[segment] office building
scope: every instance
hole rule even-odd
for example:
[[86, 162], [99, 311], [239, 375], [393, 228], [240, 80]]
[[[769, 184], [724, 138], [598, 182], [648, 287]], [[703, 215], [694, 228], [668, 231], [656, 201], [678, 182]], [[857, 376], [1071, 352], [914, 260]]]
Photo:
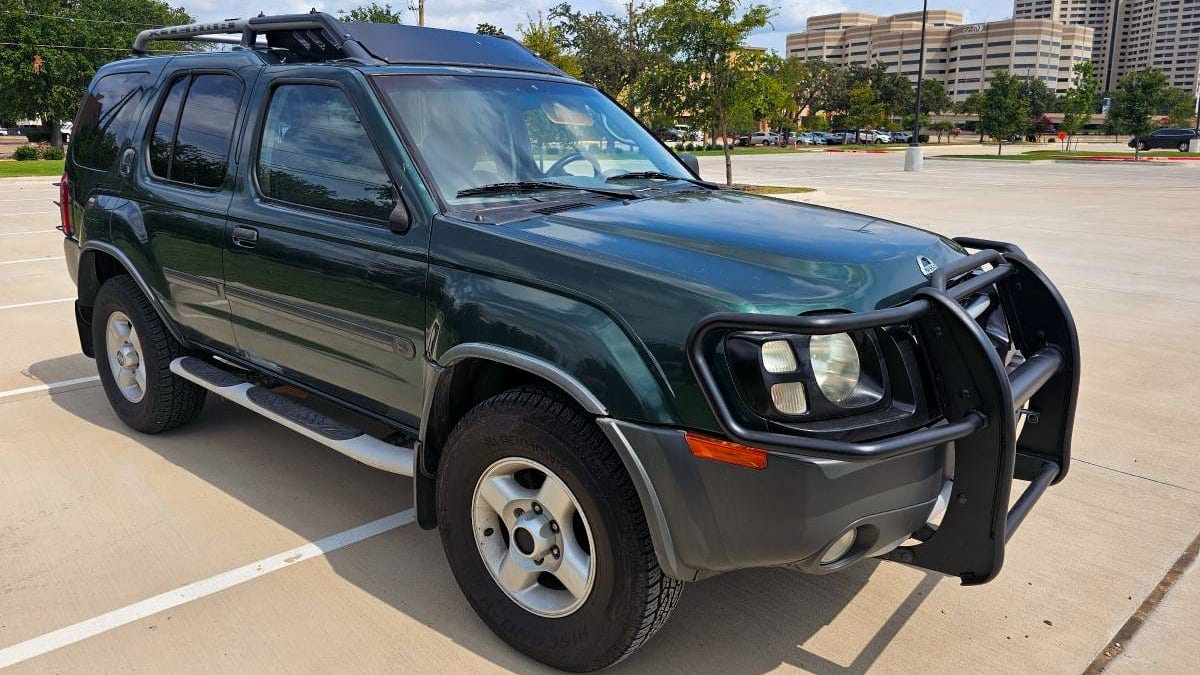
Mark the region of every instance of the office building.
[[[1025, 18], [963, 25], [963, 13], [941, 9], [928, 11], [926, 29], [925, 76], [942, 82], [952, 101], [960, 101], [987, 88], [988, 73], [1003, 68], [1021, 77], [1042, 79], [1050, 90], [1061, 95], [1070, 86], [1072, 70], [1077, 63], [1092, 58], [1092, 28], [1042, 18], [1030, 19]], [[810, 17], [805, 31], [788, 35], [786, 43], [787, 55], [803, 59], [819, 58], [845, 66], [884, 63], [890, 71], [902, 73], [915, 82], [920, 58], [921, 11], [882, 17], [860, 11]]]

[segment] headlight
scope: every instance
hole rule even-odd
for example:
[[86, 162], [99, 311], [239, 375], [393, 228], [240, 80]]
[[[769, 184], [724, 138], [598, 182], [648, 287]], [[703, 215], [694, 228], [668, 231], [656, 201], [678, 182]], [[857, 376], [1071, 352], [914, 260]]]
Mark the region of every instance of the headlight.
[[858, 385], [861, 373], [861, 367], [858, 349], [849, 335], [845, 333], [812, 336], [809, 345], [809, 356], [815, 380], [822, 393], [832, 402], [840, 405], [854, 393]]
[[869, 409], [884, 398], [887, 387], [884, 362], [877, 338], [868, 331], [811, 336], [760, 332], [744, 332], [729, 336], [723, 346], [731, 375], [743, 400], [755, 413], [766, 418], [792, 422], [842, 417]]

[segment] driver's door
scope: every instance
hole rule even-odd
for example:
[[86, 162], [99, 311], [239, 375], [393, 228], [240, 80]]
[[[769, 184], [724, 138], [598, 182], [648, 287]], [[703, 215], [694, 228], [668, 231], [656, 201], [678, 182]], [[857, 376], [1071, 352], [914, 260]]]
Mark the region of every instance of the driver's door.
[[239, 189], [229, 210], [225, 260], [226, 293], [233, 312], [235, 336], [242, 356], [253, 363], [405, 423], [416, 424], [421, 407], [424, 324], [423, 296], [428, 264], [428, 223], [414, 217], [408, 231], [393, 231], [388, 224], [398, 193], [385, 159], [368, 130], [386, 124], [357, 80], [343, 69], [320, 68], [268, 73], [251, 106], [252, 133], [247, 133], [241, 153]]

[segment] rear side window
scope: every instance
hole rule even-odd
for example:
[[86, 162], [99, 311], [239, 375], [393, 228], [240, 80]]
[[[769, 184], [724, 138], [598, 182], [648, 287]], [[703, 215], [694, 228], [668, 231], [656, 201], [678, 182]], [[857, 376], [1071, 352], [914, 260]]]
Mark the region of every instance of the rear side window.
[[154, 124], [150, 145], [150, 168], [154, 176], [175, 182], [207, 188], [217, 188], [224, 182], [232, 136], [243, 89], [241, 81], [232, 75], [218, 74], [198, 74], [177, 79], [171, 84]]
[[79, 165], [90, 168], [106, 170], [112, 166], [121, 148], [128, 140], [135, 124], [143, 89], [148, 79], [148, 73], [143, 72], [113, 73], [101, 77], [85, 97], [74, 123], [71, 149], [74, 161]]
[[261, 135], [256, 171], [259, 189], [264, 197], [301, 206], [341, 213], [376, 220], [385, 220], [393, 207], [391, 182], [370, 139], [343, 91], [333, 86], [306, 84], [290, 84], [277, 87], [272, 94]]

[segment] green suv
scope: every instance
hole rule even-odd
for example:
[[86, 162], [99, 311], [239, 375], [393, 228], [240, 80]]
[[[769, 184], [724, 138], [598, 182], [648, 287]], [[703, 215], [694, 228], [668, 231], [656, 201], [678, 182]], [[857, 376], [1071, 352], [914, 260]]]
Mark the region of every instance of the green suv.
[[[944, 237], [877, 218], [726, 190], [699, 179], [695, 158], [675, 155], [611, 98], [553, 68], [508, 38], [403, 26], [345, 23], [317, 12], [146, 30], [128, 57], [101, 68], [82, 103], [61, 187], [62, 222], [82, 351], [96, 359], [104, 389], [119, 418], [141, 433], [162, 433], [195, 419], [209, 391], [371, 466], [412, 477], [419, 525], [440, 530], [446, 556], [466, 598], [486, 623], [517, 650], [559, 668], [582, 671], [606, 667], [633, 652], [663, 625], [687, 583], [729, 570], [787, 564], [814, 575], [835, 571], [874, 556], [984, 583], [999, 573], [1007, 540], [1048, 486], [1066, 476], [1079, 372], [1076, 330], [1059, 292], [1016, 246]], [[231, 39], [233, 50], [150, 57], [151, 40]], [[1009, 498], [1015, 480], [1030, 481], [1018, 498]]]

